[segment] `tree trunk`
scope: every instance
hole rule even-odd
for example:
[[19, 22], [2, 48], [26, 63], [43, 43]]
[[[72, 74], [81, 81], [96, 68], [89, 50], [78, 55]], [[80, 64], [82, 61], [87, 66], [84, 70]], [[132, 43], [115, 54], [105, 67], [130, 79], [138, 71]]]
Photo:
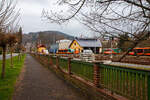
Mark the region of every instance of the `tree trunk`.
[[18, 61], [22, 60], [21, 59], [21, 55], [19, 51], [18, 57]]
[[18, 55], [18, 62], [19, 60], [19, 53]]
[[1, 78], [4, 79], [5, 75], [5, 70], [6, 58], [6, 46], [4, 46], [3, 48], [3, 52], [2, 56], [3, 54], [2, 65], [2, 69]]
[[13, 53], [12, 46], [11, 48], [11, 63], [10, 67], [13, 68], [13, 55], [12, 57]]

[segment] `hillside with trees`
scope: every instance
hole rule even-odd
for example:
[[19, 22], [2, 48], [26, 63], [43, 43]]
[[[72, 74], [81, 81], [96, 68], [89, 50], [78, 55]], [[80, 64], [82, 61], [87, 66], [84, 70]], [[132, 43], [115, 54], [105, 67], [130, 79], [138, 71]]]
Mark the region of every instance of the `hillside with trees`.
[[57, 31], [41, 31], [39, 32], [31, 32], [27, 34], [23, 34], [23, 44], [26, 45], [26, 43], [30, 43], [35, 45], [39, 43], [46, 45], [46, 46], [48, 49], [50, 45], [55, 43], [57, 40], [64, 39], [73, 39], [74, 37], [70, 35]]

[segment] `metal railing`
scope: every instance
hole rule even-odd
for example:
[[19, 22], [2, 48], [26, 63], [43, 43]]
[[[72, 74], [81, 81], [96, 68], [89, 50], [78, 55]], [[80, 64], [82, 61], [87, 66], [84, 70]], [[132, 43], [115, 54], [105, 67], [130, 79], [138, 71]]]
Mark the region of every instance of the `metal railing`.
[[112, 93], [114, 92], [118, 94], [122, 95], [131, 99], [144, 100], [148, 100], [150, 99], [149, 96], [150, 95], [149, 92], [148, 87], [150, 80], [149, 81], [150, 76], [150, 72], [148, 71], [140, 70], [129, 68], [125, 68], [116, 66], [101, 64], [100, 67], [100, 85], [103, 87], [112, 91]]
[[66, 58], [59, 58], [59, 64], [60, 68], [61, 68], [67, 71], [68, 69], [68, 59]]
[[55, 66], [56, 64], [56, 56], [51, 56], [52, 60], [52, 62]]
[[93, 81], [93, 64], [91, 63], [79, 61], [71, 60], [71, 72], [76, 75], [77, 75], [87, 80], [92, 81]]

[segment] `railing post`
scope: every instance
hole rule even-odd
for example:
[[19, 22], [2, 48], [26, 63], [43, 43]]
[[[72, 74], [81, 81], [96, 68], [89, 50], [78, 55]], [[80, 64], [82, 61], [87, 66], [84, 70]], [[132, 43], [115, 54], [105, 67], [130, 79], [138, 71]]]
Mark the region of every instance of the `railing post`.
[[147, 78], [147, 88], [148, 90], [147, 89], [148, 100], [150, 100], [150, 75], [148, 75]]
[[72, 74], [71, 71], [71, 58], [69, 56], [68, 61], [68, 74], [71, 75]]
[[59, 70], [59, 58], [60, 57], [56, 56], [56, 66]]
[[94, 80], [94, 84], [96, 87], [100, 87], [99, 83], [100, 81], [100, 73], [99, 69], [100, 71], [99, 64], [98, 62], [94, 62], [94, 75], [93, 73], [94, 77], [93, 75]]

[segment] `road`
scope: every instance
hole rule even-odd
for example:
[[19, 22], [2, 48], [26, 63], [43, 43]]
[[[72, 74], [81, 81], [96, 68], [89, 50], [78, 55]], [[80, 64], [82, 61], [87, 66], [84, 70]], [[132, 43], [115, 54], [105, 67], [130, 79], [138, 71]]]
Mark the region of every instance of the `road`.
[[127, 67], [128, 68], [132, 68], [145, 69], [149, 69], [150, 71], [150, 65], [146, 65], [134, 64], [127, 63], [115, 62], [107, 61], [103, 61], [105, 65], [106, 64], [118, 66]]
[[[6, 59], [9, 59], [10, 58], [10, 54], [7, 54], [6, 57]], [[13, 56], [17, 56], [19, 54], [17, 53], [13, 53]], [[2, 60], [2, 55], [0, 55], [0, 60]]]

